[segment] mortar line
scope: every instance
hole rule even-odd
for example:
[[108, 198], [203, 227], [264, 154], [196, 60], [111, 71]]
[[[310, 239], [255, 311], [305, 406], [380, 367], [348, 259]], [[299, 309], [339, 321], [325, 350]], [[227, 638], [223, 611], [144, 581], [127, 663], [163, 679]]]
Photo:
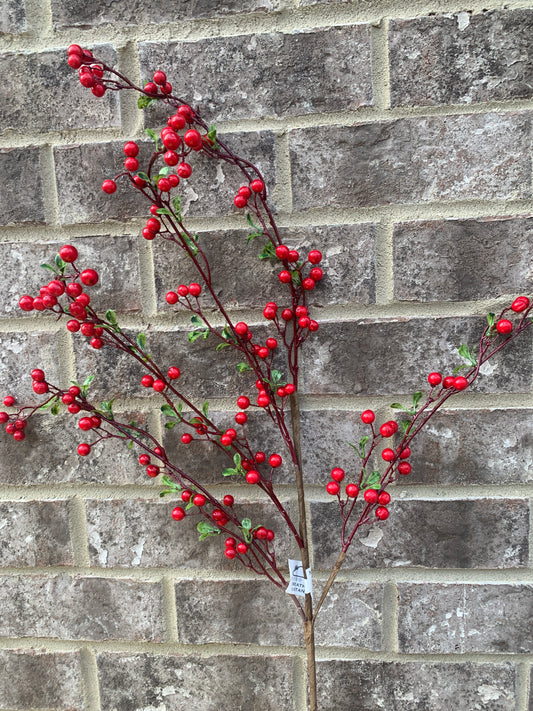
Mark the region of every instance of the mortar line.
[[399, 610], [398, 599], [398, 590], [396, 582], [392, 580], [384, 582], [383, 589], [383, 603], [382, 626], [382, 650], [386, 652], [399, 653], [398, 644], [398, 614]]
[[[257, 133], [259, 121], [261, 131], [293, 131], [321, 127], [341, 127], [398, 121], [404, 119], [440, 117], [514, 113], [527, 113], [533, 111], [533, 99], [516, 99], [507, 101], [496, 101], [470, 104], [384, 108], [376, 107], [361, 107], [352, 111], [304, 114], [288, 117], [251, 117], [247, 119], [219, 121], [217, 126], [219, 135], [238, 132], [247, 133]], [[104, 127], [97, 130], [84, 129], [43, 132], [39, 131], [29, 131], [22, 134], [14, 133], [0, 138], [0, 148], [13, 148], [31, 145], [43, 145], [66, 146], [79, 143], [106, 143], [119, 140], [124, 136], [124, 130]], [[141, 123], [131, 124], [137, 126], [142, 125], [142, 114], [135, 109], [135, 114], [139, 113]]]
[[375, 297], [376, 305], [384, 305], [389, 304], [394, 301], [394, 284], [393, 261], [393, 223], [384, 221], [377, 225], [376, 230], [375, 263], [375, 276], [376, 280], [375, 291]]
[[68, 505], [69, 515], [69, 525], [74, 564], [76, 567], [85, 568], [90, 567], [90, 561], [88, 539], [87, 523], [85, 507], [85, 503], [81, 496], [75, 494], [70, 500]]
[[164, 575], [161, 580], [162, 590], [162, 605], [164, 622], [165, 638], [165, 642], [179, 642], [178, 633], [178, 624], [175, 591], [174, 581], [170, 575]]
[[155, 280], [155, 273], [153, 249], [150, 242], [138, 236], [139, 272], [139, 282], [140, 294], [143, 317], [149, 319], [157, 314], [157, 298]]
[[273, 197], [279, 211], [290, 213], [292, 209], [292, 193], [291, 170], [288, 137], [287, 131], [281, 131], [275, 135], [275, 156], [274, 160], [275, 168], [275, 187], [273, 193]]
[[[139, 136], [144, 138], [143, 125], [144, 111], [137, 109], [137, 98], [135, 92], [129, 91], [124, 91], [120, 93], [120, 104], [122, 131], [121, 135], [130, 137]], [[119, 51], [118, 59], [120, 71], [127, 76], [139, 86], [141, 82], [137, 43], [135, 38], [125, 44]]]
[[533, 496], [529, 500], [529, 545], [528, 566], [533, 569]]
[[52, 12], [50, 0], [26, 0], [25, 4], [26, 14], [26, 18], [28, 30], [26, 34], [30, 40], [38, 44], [46, 42], [52, 30]]
[[80, 649], [83, 694], [84, 700], [84, 711], [101, 711], [99, 682], [96, 656], [93, 649], [85, 646]]
[[373, 105], [378, 109], [385, 111], [390, 109], [390, 83], [389, 60], [388, 35], [389, 22], [387, 17], [383, 17], [378, 23], [372, 25], [371, 30], [371, 39], [372, 43], [371, 54], [372, 83], [373, 87]]
[[53, 154], [53, 147], [47, 143], [40, 146], [40, 174], [42, 186], [42, 193], [44, 206], [45, 220], [48, 226], [53, 229], [57, 229], [60, 223], [59, 218], [59, 210], [57, 189], [55, 175], [55, 164]]
[[292, 680], [293, 702], [293, 711], [307, 711], [307, 682], [306, 665], [304, 659], [300, 656], [292, 656]]
[[65, 328], [58, 330], [56, 336], [56, 340], [58, 352], [60, 379], [61, 385], [65, 388], [69, 387], [72, 380], [75, 380], [75, 358], [72, 334]]

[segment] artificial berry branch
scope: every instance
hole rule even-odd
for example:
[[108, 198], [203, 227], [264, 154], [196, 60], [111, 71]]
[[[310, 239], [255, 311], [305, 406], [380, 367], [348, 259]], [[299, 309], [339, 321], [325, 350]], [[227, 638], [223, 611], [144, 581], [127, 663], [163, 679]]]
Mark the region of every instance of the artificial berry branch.
[[[133, 90], [139, 94], [139, 108], [145, 109], [158, 100], [174, 111], [159, 134], [150, 129], [145, 130], [156, 146], [141, 171], [139, 143], [128, 140], [124, 146], [124, 171], [102, 182], [102, 190], [111, 197], [117, 190], [117, 180], [125, 180], [149, 205], [150, 216], [141, 232], [145, 241], [164, 240], [183, 252], [196, 270], [197, 280], [166, 292], [166, 303], [189, 312], [192, 326], [187, 339], [192, 344], [200, 338], [215, 340], [217, 352], [227, 347], [242, 359], [236, 370], [255, 376], [256, 400], [244, 392], [236, 399], [235, 427], [220, 428], [210, 417], [208, 401], [201, 407], [178, 385], [181, 375], [179, 366], [161, 367], [148, 351], [144, 332], [133, 338], [121, 328], [111, 308], [102, 317], [93, 309], [88, 291], [99, 282], [97, 270], [77, 268], [78, 250], [70, 244], [62, 247], [53, 265], [44, 265], [55, 277], [41, 288], [38, 296], [23, 295], [18, 302], [23, 311], [47, 311], [67, 320], [67, 331], [86, 337], [95, 353], [114, 349], [133, 359], [141, 373], [140, 384], [161, 399], [166, 429], [183, 428], [180, 440], [184, 447], [196, 440], [222, 451], [230, 463], [221, 476], [238, 477], [265, 492], [299, 548], [305, 576], [310, 564], [301, 445], [301, 418], [298, 389], [300, 348], [320, 326], [310, 315], [306, 296], [323, 281], [322, 252], [311, 248], [306, 257], [283, 243], [268, 201], [266, 182], [256, 166], [235, 154], [190, 105], [174, 94], [163, 70], [154, 71], [153, 80], [140, 87], [78, 45], [68, 47], [68, 64], [79, 71], [80, 82], [99, 98], [109, 91]], [[341, 522], [339, 555], [316, 606], [307, 590], [303, 606], [296, 594], [290, 594], [302, 619], [306, 644], [311, 711], [317, 711], [314, 629], [318, 613], [343, 564], [357, 531], [363, 526], [379, 524], [389, 518], [390, 485], [411, 472], [411, 442], [448, 399], [470, 387], [479, 376], [482, 365], [521, 335], [531, 324], [531, 300], [521, 295], [497, 317], [491, 313], [475, 352], [463, 344], [458, 353], [467, 362], [451, 375], [428, 374], [429, 394], [415, 393], [410, 408], [395, 402], [392, 407], [405, 413], [399, 425], [394, 418], [377, 427], [375, 412], [365, 409], [360, 419], [371, 431], [353, 446], [361, 462], [341, 495], [341, 485], [347, 473], [335, 465], [325, 491], [337, 500]], [[77, 424], [83, 432], [92, 433], [93, 441], [78, 444], [77, 453], [84, 458], [97, 446], [114, 439], [139, 449], [138, 461], [150, 478], [159, 477], [165, 489], [160, 493], [180, 499], [169, 515], [176, 521], [195, 518], [200, 539], [224, 537], [224, 555], [284, 590], [289, 582], [276, 558], [274, 531], [237, 515], [231, 493], [218, 498], [196, 476], [170, 460], [162, 444], [144, 427], [116, 419], [111, 399], [97, 406], [87, 398], [93, 376], [66, 389], [50, 383], [42, 369], [31, 370], [33, 391], [46, 398], [41, 405], [21, 407], [15, 412], [0, 412], [0, 420], [15, 440], [24, 441], [27, 422], [43, 408], [57, 415], [64, 404], [71, 415], [81, 414]], [[194, 154], [237, 167], [244, 180], [233, 199], [236, 210], [247, 210], [247, 220], [252, 232], [246, 241], [263, 240], [263, 248], [259, 258], [279, 265], [278, 282], [288, 292], [287, 307], [268, 301], [261, 313], [273, 333], [260, 344], [245, 321], [235, 321], [217, 293], [210, 262], [201, 239], [185, 225], [178, 186], [194, 177]], [[253, 408], [267, 415], [290, 454], [298, 500], [298, 523], [294, 522], [275, 492], [276, 474], [283, 462], [281, 454], [255, 451], [247, 433], [248, 413]], [[224, 325], [216, 328], [203, 302], [208, 293]], [[287, 380], [276, 366], [276, 354], [285, 351]], [[5, 397], [4, 406], [12, 409], [16, 403], [14, 396]], [[382, 446], [396, 436], [396, 446]], [[466, 375], [456, 374], [466, 366]]]

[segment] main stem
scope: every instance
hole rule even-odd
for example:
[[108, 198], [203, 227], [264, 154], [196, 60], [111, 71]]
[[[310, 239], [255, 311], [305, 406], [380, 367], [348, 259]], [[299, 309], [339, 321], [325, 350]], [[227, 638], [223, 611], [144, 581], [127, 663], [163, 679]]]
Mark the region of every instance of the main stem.
[[[301, 551], [303, 568], [305, 577], [309, 566], [309, 544], [307, 524], [305, 494], [302, 467], [301, 444], [301, 428], [300, 411], [297, 391], [290, 396], [291, 413], [294, 449], [296, 457], [296, 478], [299, 513], [299, 531], [302, 542]], [[310, 711], [318, 711], [317, 696], [316, 661], [314, 630], [313, 601], [310, 593], [305, 595], [305, 615], [303, 624], [307, 658], [307, 670], [309, 693], [309, 705]]]

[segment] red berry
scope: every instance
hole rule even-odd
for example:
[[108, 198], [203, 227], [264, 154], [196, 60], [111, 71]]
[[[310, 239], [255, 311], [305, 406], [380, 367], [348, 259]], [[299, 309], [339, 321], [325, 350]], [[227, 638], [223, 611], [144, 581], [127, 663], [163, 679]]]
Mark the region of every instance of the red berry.
[[184, 489], [181, 493], [181, 499], [185, 502], [189, 502], [192, 497], [192, 493], [190, 490]]
[[345, 476], [345, 472], [342, 468], [336, 467], [338, 468], [334, 468], [331, 472], [331, 477], [334, 481], [339, 482], [343, 480]]
[[157, 85], [153, 82], [147, 82], [144, 87], [144, 91], [148, 94], [157, 94]]
[[394, 430], [390, 423], [384, 423], [380, 428], [380, 432], [382, 436], [386, 438], [390, 437], [394, 434]]
[[248, 408], [250, 404], [250, 401], [248, 397], [244, 396], [240, 396], [237, 400], [237, 405], [240, 409], [244, 409], [243, 410]]
[[261, 540], [264, 540], [268, 538], [268, 532], [266, 528], [262, 526], [257, 529], [255, 533], [255, 537]]
[[506, 319], [500, 319], [496, 325], [496, 329], [501, 335], [506, 335], [512, 332], [513, 328], [512, 322]]
[[214, 509], [212, 512], [211, 516], [214, 522], [219, 522], [223, 520], [227, 518], [226, 517], [223, 511], [219, 509]]
[[44, 294], [42, 298], [42, 301], [46, 309], [47, 308], [53, 308], [57, 303], [57, 298], [54, 296], [50, 294]]
[[198, 507], [201, 507], [205, 505], [206, 501], [206, 497], [202, 494], [196, 494], [193, 498], [192, 500], [194, 505]]
[[233, 559], [237, 556], [237, 552], [235, 548], [233, 548], [228, 547], [225, 551], [225, 557], [229, 559]]
[[262, 192], [263, 191], [265, 187], [263, 181], [259, 179], [254, 179], [256, 180], [253, 180], [250, 186], [253, 192], [258, 193]]
[[65, 286], [61, 281], [57, 280], [52, 280], [47, 287], [48, 292], [54, 296], [58, 296], [62, 295], [65, 291]]
[[237, 194], [234, 198], [234, 203], [236, 207], [240, 209], [244, 208], [247, 204], [247, 200], [246, 199], [243, 195]]
[[371, 410], [365, 410], [361, 415], [361, 419], [364, 424], [370, 424], [374, 422], [375, 418], [375, 413]]
[[376, 512], [375, 513], [377, 518], [381, 520], [385, 520], [389, 517], [389, 512], [387, 508], [383, 506], [380, 506], [376, 508]]
[[34, 299], [29, 295], [23, 295], [19, 300], [18, 304], [20, 308], [24, 311], [31, 312], [34, 308]]
[[159, 467], [151, 464], [146, 467], [146, 471], [147, 475], [151, 478], [154, 478], [158, 476], [159, 472]]
[[281, 466], [282, 462], [282, 458], [279, 454], [273, 453], [269, 458], [269, 463], [271, 467], [276, 468]]
[[389, 493], [385, 491], [381, 491], [378, 496], [378, 503], [382, 505], [386, 505], [390, 503], [391, 499], [391, 497]]
[[335, 481], [332, 481], [327, 484], [326, 488], [327, 492], [331, 495], [335, 495], [339, 494], [340, 488], [339, 484]]
[[296, 390], [295, 386], [291, 383], [287, 383], [287, 384], [284, 389], [286, 394], [289, 395], [293, 394]]
[[147, 388], [152, 386], [154, 382], [154, 377], [148, 374], [146, 375], [145, 375], [141, 378], [141, 382], [142, 386]]
[[277, 348], [278, 344], [277, 340], [274, 338], [267, 338], [266, 342], [266, 346], [270, 349], [273, 350]]
[[319, 329], [319, 325], [317, 321], [313, 320], [311, 320], [308, 327], [310, 331], [315, 332]]
[[266, 395], [259, 395], [257, 399], [257, 405], [264, 408], [268, 407], [270, 403], [270, 398]]
[[278, 278], [281, 283], [290, 283], [292, 279], [291, 273], [287, 270], [283, 270], [278, 274]]
[[243, 412], [240, 412], [236, 413], [235, 418], [234, 418], [237, 424], [244, 425], [247, 421], [247, 414]]
[[109, 194], [113, 194], [116, 191], [117, 187], [116, 182], [110, 179], [108, 179], [103, 181], [102, 185], [102, 189], [105, 193]]
[[223, 446], [231, 446], [232, 442], [232, 438], [224, 434], [220, 438], [220, 442], [222, 445]]
[[80, 83], [86, 88], [90, 88], [94, 86], [95, 82], [95, 78], [93, 74], [89, 68], [85, 67], [80, 67], [80, 76], [79, 74]]
[[135, 158], [127, 158], [124, 163], [125, 167], [127, 171], [132, 172], [136, 171], [139, 167], [139, 163], [137, 159]]
[[310, 324], [310, 319], [306, 316], [304, 317], [300, 317], [298, 321], [299, 326], [303, 329], [308, 328]]
[[23, 441], [25, 438], [25, 434], [23, 431], [17, 430], [14, 432], [13, 433], [13, 438], [17, 441]]
[[398, 464], [398, 472], [402, 475], [407, 475], [411, 472], [412, 468], [410, 463], [405, 461], [403, 461]]
[[280, 245], [275, 248], [275, 253], [278, 259], [283, 260], [289, 259], [288, 258], [290, 249], [285, 245]]
[[146, 183], [146, 181], [139, 176], [138, 177], [137, 175], [133, 177], [133, 181], [138, 189], [141, 189], [145, 187]]
[[529, 308], [530, 302], [529, 298], [524, 296], [520, 296], [512, 303], [511, 308], [514, 312], [519, 313]]
[[260, 480], [260, 473], [254, 470], [250, 470], [246, 475], [246, 479], [247, 483], [252, 484], [257, 484]]
[[378, 492], [374, 489], [367, 489], [364, 494], [364, 498], [367, 503], [374, 504], [378, 501]]
[[35, 393], [40, 395], [48, 392], [49, 388], [48, 384], [45, 382], [36, 382], [35, 380], [32, 384], [32, 387]]
[[201, 150], [203, 143], [201, 135], [196, 129], [189, 129], [184, 135], [183, 139], [186, 145], [195, 150]]
[[96, 338], [96, 337], [91, 339], [90, 344], [93, 349], [101, 349], [103, 346], [103, 342], [100, 338]]
[[178, 521], [183, 520], [186, 514], [184, 510], [181, 507], [177, 506], [172, 510], [171, 515], [174, 520]]
[[451, 376], [446, 376], [443, 380], [443, 386], [446, 390], [447, 389], [454, 386], [455, 377]]
[[235, 326], [235, 330], [238, 335], [243, 336], [248, 332], [248, 327], [246, 323], [242, 322], [238, 322]]
[[390, 462], [395, 458], [395, 453], [392, 449], [388, 448], [384, 449], [382, 453], [382, 457], [385, 461]]
[[67, 51], [68, 55], [77, 54], [82, 57], [83, 52], [82, 47], [76, 44], [71, 44], [67, 49]]
[[440, 384], [442, 381], [442, 375], [437, 372], [433, 372], [428, 375], [428, 380], [429, 384], [433, 387]]
[[225, 539], [225, 546], [228, 548], [234, 548], [236, 544], [236, 542], [235, 538], [231, 537], [229, 537]]
[[244, 554], [248, 551], [248, 547], [244, 542], [243, 544], [242, 542], [237, 545], [236, 549], [239, 554]]
[[77, 448], [77, 451], [80, 456], [87, 456], [89, 455], [91, 450], [91, 446], [89, 444], [85, 443], [80, 443]]
[[128, 157], [134, 157], [138, 155], [139, 151], [139, 147], [136, 143], [132, 141], [129, 141], [124, 144], [123, 150], [124, 154]]
[[97, 98], [101, 98], [106, 92], [106, 87], [101, 83], [95, 83], [91, 89], [93, 95], [97, 97]]
[[166, 294], [165, 298], [168, 304], [174, 305], [178, 302], [179, 298], [177, 293], [171, 291]]
[[347, 496], [351, 498], [355, 498], [358, 496], [359, 492], [359, 488], [356, 484], [351, 483], [347, 485], [346, 486], [346, 492]]
[[191, 283], [188, 288], [189, 288], [189, 292], [192, 296], [197, 297], [201, 294], [201, 287], [199, 284], [195, 283]]
[[68, 57], [67, 62], [71, 68], [76, 69], [80, 68], [82, 65], [82, 59], [81, 55], [75, 54], [70, 54]]
[[185, 105], [180, 105], [177, 110], [177, 113], [183, 116], [186, 121], [190, 123], [194, 118], [194, 112], [191, 108], [190, 106], [183, 104]]
[[193, 438], [190, 433], [185, 433], [181, 435], [181, 440], [183, 444], [189, 444], [193, 439]]
[[85, 269], [80, 275], [80, 281], [86, 286], [93, 286], [97, 284], [99, 279], [99, 275], [95, 270], [91, 269]]
[[454, 388], [461, 391], [468, 387], [468, 382], [466, 378], [461, 376], [457, 377], [455, 377], [454, 382]]
[[315, 288], [316, 282], [311, 278], [310, 277], [303, 279], [302, 284], [302, 285], [304, 289], [305, 290], [309, 291]]
[[386, 422], [392, 429], [394, 435], [398, 430], [399, 428], [397, 423], [393, 420]]
[[234, 502], [234, 497], [231, 495], [226, 495], [223, 497], [223, 501], [224, 505], [229, 507], [233, 506]]
[[308, 258], [310, 263], [315, 264], [319, 264], [322, 259], [322, 253], [318, 250], [313, 250], [309, 252]]
[[251, 191], [249, 187], [247, 186], [243, 186], [238, 190], [238, 194], [242, 195], [244, 198], [249, 199], [251, 195]]
[[411, 451], [409, 447], [404, 447], [400, 453], [400, 459], [406, 459], [411, 455]]
[[45, 374], [43, 370], [41, 369], [33, 369], [31, 372], [31, 378], [35, 381], [44, 381], [45, 379]]
[[318, 267], [316, 267], [310, 270], [310, 276], [315, 282], [320, 281], [323, 277], [323, 270]]
[[293, 314], [292, 310], [287, 308], [283, 310], [281, 316], [284, 321], [288, 321], [292, 319], [293, 318]]
[[68, 392], [75, 397], [77, 397], [81, 394], [81, 390], [78, 386], [74, 385], [72, 386], [70, 386]]
[[59, 254], [60, 258], [65, 262], [70, 263], [74, 262], [78, 257], [78, 251], [74, 246], [70, 245], [65, 245], [59, 249]]
[[157, 70], [153, 75], [153, 79], [155, 83], [159, 85], [163, 85], [166, 81], [166, 76], [164, 72], [160, 70]]
[[181, 178], [185, 179], [189, 178], [192, 173], [192, 170], [191, 165], [185, 162], [181, 162], [177, 167], [177, 173]]
[[4, 406], [9, 407], [13, 406], [16, 402], [16, 399], [12, 396], [6, 396], [5, 398], [4, 396], [3, 402]]
[[181, 374], [181, 373], [180, 369], [174, 366], [173, 366], [168, 369], [167, 374], [169, 378], [169, 379], [174, 380], [179, 378]]
[[78, 424], [79, 428], [83, 430], [83, 431], [87, 431], [93, 428], [93, 423], [90, 417], [83, 417], [79, 420]]
[[168, 192], [170, 191], [172, 186], [171, 185], [168, 179], [163, 177], [158, 180], [158, 188], [163, 192]]
[[166, 385], [164, 381], [160, 379], [155, 379], [152, 386], [156, 392], [162, 392], [166, 389]]
[[8, 422], [9, 417], [8, 413], [4, 412], [0, 412], [0, 423], [4, 424], [7, 422]]
[[257, 451], [254, 457], [255, 462], [260, 463], [262, 463], [266, 461], [266, 454], [261, 451]]
[[139, 462], [142, 466], [146, 466], [150, 464], [151, 460], [150, 456], [147, 454], [141, 454], [139, 457]]

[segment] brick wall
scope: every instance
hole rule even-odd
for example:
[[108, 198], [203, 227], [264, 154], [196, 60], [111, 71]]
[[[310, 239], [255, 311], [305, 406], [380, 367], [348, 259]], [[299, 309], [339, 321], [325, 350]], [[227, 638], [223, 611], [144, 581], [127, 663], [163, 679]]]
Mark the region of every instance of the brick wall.
[[[40, 285], [39, 265], [66, 242], [75, 242], [86, 265], [101, 268], [102, 283], [93, 300], [99, 307], [114, 305], [123, 323], [131, 329], [150, 327], [150, 347], [165, 357], [181, 348], [187, 318], [170, 312], [163, 295], [189, 268], [165, 247], [139, 239], [145, 208], [131, 197], [106, 199], [99, 188], [102, 178], [114, 173], [124, 139], [143, 137], [143, 118], [131, 96], [88, 97], [63, 59], [69, 42], [94, 47], [130, 75], [146, 78], [157, 65], [167, 70], [175, 87], [217, 125], [235, 151], [252, 159], [264, 170], [286, 241], [321, 248], [328, 275], [317, 297], [322, 328], [305, 352], [303, 409], [305, 466], [309, 487], [315, 587], [319, 589], [338, 551], [338, 515], [324, 487], [331, 464], [355, 465], [344, 442], [361, 437], [359, 413], [369, 406], [389, 420], [389, 403], [422, 386], [427, 372], [456, 365], [455, 348], [479, 332], [484, 314], [533, 289], [531, 143], [533, 107], [533, 4], [518, 0], [502, 11], [500, 3], [381, 0], [348, 3], [332, 0], [125, 1], [5, 0], [0, 12], [2, 122], [0, 129], [0, 236], [4, 286], [0, 309], [2, 393], [9, 387], [31, 398], [28, 364], [40, 365], [63, 383], [95, 371], [95, 393], [118, 389], [115, 383], [124, 375], [126, 398], [118, 405], [161, 435], [158, 402], [137, 387], [138, 373], [119, 357], [90, 352], [51, 318], [24, 317], [15, 307], [18, 296]], [[222, 558], [218, 545], [198, 542], [194, 528], [169, 521], [170, 502], [158, 499], [159, 485], [144, 477], [131, 450], [98, 449], [84, 461], [75, 454], [76, 425], [63, 414], [52, 424], [43, 416], [22, 444], [0, 439], [0, 708], [104, 711], [193, 709], [305, 711], [303, 638], [289, 599]], [[435, 418], [413, 453], [413, 474], [395, 488], [390, 520], [360, 536], [324, 609], [317, 632], [321, 710], [529, 711], [530, 666], [533, 660], [530, 506], [533, 493], [532, 334], [527, 334], [515, 348], [493, 363], [486, 378]], [[259, 308], [278, 287], [269, 267], [256, 285], [246, 275], [256, 256], [242, 251], [243, 220], [231, 207], [235, 186], [231, 172], [208, 166], [185, 197], [191, 222], [220, 262], [220, 291], [250, 323], [261, 321]], [[198, 344], [179, 360], [190, 384], [207, 371], [213, 376], [199, 387], [220, 418], [228, 417], [237, 383], [228, 376], [224, 358]], [[164, 443], [180, 457], [194, 457], [206, 478], [221, 489], [205, 450], [183, 451], [169, 432]], [[296, 495], [287, 475], [280, 475], [279, 496], [294, 508]], [[280, 557], [291, 552], [281, 534]]]

